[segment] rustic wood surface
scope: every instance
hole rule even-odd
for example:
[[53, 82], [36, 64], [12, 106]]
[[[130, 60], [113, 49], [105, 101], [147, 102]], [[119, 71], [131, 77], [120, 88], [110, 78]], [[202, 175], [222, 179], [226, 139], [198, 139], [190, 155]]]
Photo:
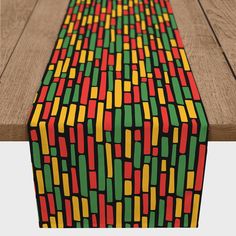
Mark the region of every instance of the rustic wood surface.
[[0, 75], [1, 75], [18, 41], [24, 30], [24, 28], [32, 13], [36, 5], [37, 0], [1, 0], [1, 37], [1, 45], [0, 50], [1, 54], [0, 67]]
[[219, 44], [222, 48], [225, 54], [229, 64], [233, 71], [234, 75], [236, 74], [236, 0], [224, 0], [226, 1], [218, 0], [199, 0], [204, 12], [206, 15], [209, 22], [213, 29]]
[[[235, 13], [236, 11], [235, 0], [226, 0], [231, 4], [226, 4], [219, 0], [181, 0], [171, 0], [172, 5], [177, 22], [186, 50], [206, 111], [209, 122], [209, 140], [236, 140], [236, 82], [234, 74], [235, 64], [235, 44], [236, 38]], [[67, 7], [67, 1], [61, 0], [47, 1], [49, 0], [39, 0], [35, 1], [30, 1], [25, 14], [22, 19], [26, 19], [20, 23], [15, 23], [17, 30], [2, 34], [1, 32], [1, 39], [5, 52], [0, 56], [6, 61], [0, 64], [3, 65], [3, 72], [0, 78], [0, 140], [28, 140], [27, 129], [26, 125], [27, 121], [34, 97], [38, 88], [50, 56]], [[6, 25], [2, 22], [12, 21], [5, 18], [11, 18], [14, 11], [18, 11], [27, 0], [14, 2], [20, 6], [9, 4], [4, 7], [4, 0], [2, 8], [8, 7], [12, 9], [1, 11], [1, 24], [3, 24], [4, 32], [7, 32]], [[8, 34], [11, 46], [6, 46], [8, 40], [2, 40]], [[13, 12], [5, 15], [4, 11]], [[222, 15], [224, 20], [220, 19]], [[221, 9], [219, 5], [223, 6]]]

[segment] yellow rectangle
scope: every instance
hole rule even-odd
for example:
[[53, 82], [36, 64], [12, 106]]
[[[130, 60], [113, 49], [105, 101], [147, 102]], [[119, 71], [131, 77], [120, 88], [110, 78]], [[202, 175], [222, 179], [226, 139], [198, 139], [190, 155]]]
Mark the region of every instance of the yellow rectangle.
[[185, 106], [178, 105], [179, 115], [180, 113], [180, 118], [182, 122], [187, 122], [188, 120], [185, 108], [183, 107]]
[[107, 167], [107, 176], [108, 178], [112, 178], [113, 176], [113, 169], [112, 156], [112, 152], [111, 145], [110, 143], [106, 143], [105, 148], [106, 146], [106, 151]]
[[123, 28], [123, 33], [124, 35], [128, 35], [129, 33], [129, 29], [128, 25], [124, 25]]
[[79, 62], [81, 63], [85, 63], [86, 59], [86, 55], [87, 51], [85, 50], [81, 50], [81, 53]]
[[116, 56], [116, 71], [121, 71], [122, 69], [122, 53], [117, 53]]
[[98, 104], [97, 114], [96, 127], [96, 141], [98, 142], [102, 142], [103, 140], [103, 118], [104, 108], [104, 104], [100, 102]]
[[193, 203], [193, 210], [192, 212], [191, 225], [189, 226], [193, 227], [197, 227], [197, 222], [199, 209], [200, 201], [200, 195], [198, 194], [194, 194]]
[[117, 202], [116, 205], [116, 226], [117, 228], [121, 228], [122, 226], [122, 204], [121, 202]]
[[165, 83], [168, 84], [169, 84], [169, 77], [168, 72], [165, 71], [164, 74]]
[[147, 228], [148, 226], [148, 217], [146, 216], [142, 216], [142, 228]]
[[134, 71], [136, 70], [132, 71], [132, 82], [134, 85], [138, 85], [138, 71]]
[[82, 198], [82, 213], [83, 217], [89, 217], [88, 201], [86, 198]]
[[111, 109], [112, 107], [112, 100], [113, 102], [112, 92], [111, 91], [107, 91], [106, 104], [106, 109]]
[[52, 110], [51, 114], [52, 116], [56, 116], [59, 106], [60, 101], [60, 97], [55, 97]]
[[152, 144], [153, 146], [157, 146], [158, 144], [159, 127], [159, 122], [158, 117], [153, 117], [152, 120], [153, 120], [152, 131]]
[[110, 16], [108, 13], [106, 16], [105, 29], [110, 29]]
[[77, 106], [75, 104], [71, 104], [69, 108], [68, 116], [67, 121], [67, 125], [70, 126], [74, 126], [76, 111]]
[[64, 228], [63, 217], [63, 216], [62, 212], [58, 211], [57, 214], [58, 228]]
[[149, 121], [150, 117], [150, 111], [148, 102], [143, 102], [143, 106], [144, 114], [145, 119], [148, 119]]
[[82, 123], [82, 121], [83, 123], [85, 119], [86, 107], [87, 106], [80, 105], [79, 108], [78, 118], [77, 121]]
[[54, 74], [54, 77], [60, 77], [63, 64], [63, 61], [59, 60], [57, 64], [56, 70]]
[[76, 37], [77, 35], [76, 34], [72, 34], [71, 40], [70, 41], [70, 45], [75, 45]]
[[51, 228], [57, 228], [56, 222], [56, 218], [54, 216], [50, 216], [50, 224]]
[[150, 57], [150, 53], [149, 48], [148, 46], [144, 46], [145, 55], [146, 57]]
[[78, 197], [74, 196], [72, 196], [72, 200], [73, 212], [73, 219], [76, 221], [80, 221], [81, 219], [80, 212], [79, 201]]
[[42, 104], [37, 104], [30, 124], [30, 127], [37, 127], [39, 119], [42, 109]]
[[175, 191], [175, 170], [172, 166], [170, 169], [169, 182], [169, 187], [168, 192], [170, 193], [174, 193]]
[[89, 51], [88, 56], [88, 61], [93, 61], [94, 56], [94, 52], [93, 51]]
[[74, 22], [70, 22], [68, 29], [68, 33], [72, 33], [74, 25]]
[[76, 50], [79, 51], [81, 49], [82, 41], [83, 40], [78, 40], [76, 46]]
[[91, 93], [90, 97], [96, 99], [98, 94], [98, 87], [91, 87]]
[[87, 21], [87, 16], [83, 16], [81, 24], [81, 26], [85, 26]]
[[38, 185], [38, 193], [40, 194], [44, 194], [45, 190], [44, 189], [44, 182], [42, 170], [36, 170], [36, 177]]
[[166, 51], [166, 56], [168, 61], [173, 61], [173, 59], [172, 55], [170, 51]]
[[149, 192], [149, 166], [148, 164], [144, 164], [143, 166], [143, 170], [142, 183], [142, 191], [145, 192]]
[[117, 79], [115, 81], [115, 107], [121, 107], [122, 103], [122, 94], [123, 96], [122, 91], [122, 81]]
[[131, 82], [129, 81], [124, 81], [124, 91], [126, 92], [130, 92], [131, 90]]
[[115, 42], [115, 30], [113, 29], [110, 30], [111, 34], [111, 42]]
[[119, 3], [117, 6], [117, 17], [123, 16], [122, 15], [122, 7]]
[[180, 198], [176, 198], [176, 207], [175, 216], [177, 217], [181, 217], [182, 213], [182, 199]]
[[138, 196], [134, 196], [134, 220], [135, 222], [139, 222], [140, 220], [140, 197]]
[[63, 43], [63, 39], [58, 39], [56, 47], [56, 49], [61, 49]]
[[194, 105], [192, 100], [185, 100], [186, 105], [187, 107], [188, 113], [190, 118], [197, 118], [196, 112], [194, 106]]
[[65, 24], [69, 24], [71, 16], [69, 15], [67, 15], [65, 20], [64, 23]]
[[158, 96], [160, 104], [165, 104], [166, 103], [164, 93], [163, 88], [158, 88]]
[[130, 47], [129, 43], [124, 43], [123, 46], [124, 50], [129, 50], [130, 48]]
[[145, 78], [146, 76], [146, 72], [145, 65], [144, 61], [140, 60], [139, 62], [140, 72], [140, 77], [141, 77]]
[[124, 181], [125, 185], [124, 183], [125, 187], [124, 185], [124, 191], [126, 196], [130, 196], [132, 193], [132, 182], [130, 180], [126, 180]]
[[157, 197], [156, 187], [151, 187], [151, 195], [150, 199], [151, 197], [150, 204], [150, 210], [156, 210], [156, 195]]
[[63, 73], [67, 72], [69, 66], [70, 60], [70, 58], [66, 58], [66, 59], [63, 66], [62, 71]]
[[146, 30], [146, 25], [145, 20], [142, 20], [141, 23], [141, 28], [143, 31]]
[[195, 177], [194, 171], [188, 171], [187, 174], [187, 189], [193, 189], [194, 185], [194, 175]]
[[163, 49], [163, 45], [160, 38], [155, 39], [157, 40], [158, 49]]
[[52, 157], [52, 165], [53, 177], [53, 181], [54, 185], [59, 185], [60, 183], [59, 174], [58, 161], [56, 157]]
[[134, 64], [138, 63], [138, 59], [136, 50], [132, 50], [132, 63]]
[[63, 187], [64, 195], [66, 196], [70, 196], [69, 182], [69, 178], [67, 173], [63, 173], [62, 176], [63, 183]]
[[142, 47], [143, 49], [142, 37], [141, 36], [137, 36], [137, 47], [141, 49]]
[[69, 78], [72, 79], [74, 79], [76, 75], [76, 68], [70, 68]]
[[45, 121], [41, 121], [40, 123], [39, 121], [39, 127], [41, 140], [42, 152], [43, 155], [48, 154], [49, 154], [49, 149], [48, 140], [46, 128], [46, 123]]
[[161, 162], [161, 171], [164, 172], [167, 170], [166, 166], [167, 168], [166, 160], [163, 159]]
[[178, 133], [178, 128], [176, 127], [174, 127], [173, 134], [173, 143], [178, 143], [178, 135], [179, 131]]
[[67, 112], [67, 107], [63, 106], [61, 109], [61, 111], [58, 124], [58, 132], [60, 133], [64, 133], [64, 129], [66, 116]]
[[185, 71], [190, 71], [190, 67], [185, 53], [184, 49], [179, 49], [180, 54], [183, 62], [183, 64]]
[[125, 157], [127, 158], [131, 158], [131, 130], [126, 129], [125, 132]]

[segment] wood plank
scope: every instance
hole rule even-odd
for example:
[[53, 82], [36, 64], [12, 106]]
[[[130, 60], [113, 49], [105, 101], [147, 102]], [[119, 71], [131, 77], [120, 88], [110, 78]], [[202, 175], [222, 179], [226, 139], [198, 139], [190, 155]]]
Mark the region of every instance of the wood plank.
[[197, 0], [171, 0], [174, 13], [187, 53], [202, 100], [204, 104], [210, 126], [209, 131], [209, 140], [236, 140], [236, 81], [222, 53], [221, 49], [217, 43]]
[[[67, 3], [66, 1], [57, 0], [53, 1], [39, 0], [39, 3], [32, 16], [19, 42], [1, 79], [0, 96], [0, 140], [27, 140], [27, 130], [26, 125], [32, 102], [37, 89], [41, 80], [52, 50], [53, 45], [63, 17]], [[221, 51], [221, 49], [215, 40], [211, 30], [199, 5], [197, 0], [173, 0], [171, 1], [177, 21], [195, 77], [207, 114], [210, 125], [210, 129], [209, 140], [236, 140], [236, 83]]]
[[220, 45], [222, 48], [235, 75], [236, 75], [236, 0], [229, 0], [225, 1], [219, 0], [199, 0], [200, 3], [211, 25]]
[[1, 75], [19, 39], [26, 24], [31, 15], [38, 0], [1, 0], [1, 11], [0, 15], [1, 19], [1, 38], [0, 43], [1, 41], [0, 51], [1, 55], [0, 66], [0, 75]]
[[39, 0], [39, 1], [20, 39], [0, 80], [1, 85], [0, 90], [0, 140], [27, 140], [28, 138], [26, 124], [31, 108], [33, 100], [35, 96], [50, 56], [60, 28], [63, 18], [65, 14], [68, 1], [56, 0], [51, 1], [45, 0]]

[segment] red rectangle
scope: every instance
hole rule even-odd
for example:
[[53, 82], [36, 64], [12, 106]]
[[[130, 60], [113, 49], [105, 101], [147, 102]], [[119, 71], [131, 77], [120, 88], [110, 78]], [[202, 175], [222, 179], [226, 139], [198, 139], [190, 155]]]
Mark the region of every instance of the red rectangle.
[[72, 185], [72, 193], [79, 193], [78, 182], [77, 176], [77, 172], [75, 167], [71, 167], [71, 171]]
[[180, 138], [181, 136], [180, 143], [180, 147], [179, 152], [182, 154], [186, 153], [186, 149], [188, 136], [188, 125], [187, 123], [183, 123], [181, 129], [181, 133]]
[[66, 215], [66, 226], [70, 226], [68, 227], [72, 226], [72, 214], [71, 203], [69, 199], [65, 199], [65, 205], [66, 213], [65, 211]]
[[85, 77], [83, 83], [81, 91], [81, 95], [80, 102], [82, 104], [87, 105], [88, 97], [89, 90], [90, 84], [90, 79], [89, 77]]
[[166, 195], [166, 173], [161, 173], [160, 176], [160, 196], [163, 197]]
[[60, 155], [62, 157], [67, 157], [68, 156], [67, 151], [66, 141], [64, 137], [59, 137], [58, 139], [59, 143]]
[[131, 179], [132, 177], [132, 163], [130, 162], [126, 162], [128, 161], [124, 162], [124, 178], [127, 179]]
[[40, 206], [41, 213], [41, 217], [43, 222], [47, 222], [48, 220], [48, 216], [47, 209], [46, 200], [44, 196], [39, 196]]
[[196, 179], [195, 186], [195, 191], [201, 191], [202, 189], [203, 180], [204, 174], [205, 163], [206, 149], [206, 145], [202, 144], [200, 144], [199, 147], [199, 151], [197, 167]]
[[173, 219], [173, 198], [172, 196], [168, 196], [167, 198], [166, 209], [166, 221], [170, 221], [170, 223]]
[[192, 191], [185, 191], [184, 198], [184, 213], [191, 213], [192, 203], [192, 195], [193, 195]]
[[105, 204], [105, 198], [104, 194], [99, 194], [99, 227], [104, 228], [106, 225], [106, 219]]
[[151, 125], [149, 121], [145, 121], [144, 124], [144, 155], [148, 155], [151, 154]]
[[105, 115], [104, 120], [104, 130], [107, 131], [112, 131], [112, 112], [108, 111], [105, 111], [104, 117]]

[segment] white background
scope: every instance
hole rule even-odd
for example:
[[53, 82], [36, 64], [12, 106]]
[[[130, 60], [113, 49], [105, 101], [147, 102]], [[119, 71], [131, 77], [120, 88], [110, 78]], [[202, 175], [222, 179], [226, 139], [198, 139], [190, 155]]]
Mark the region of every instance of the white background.
[[154, 229], [40, 229], [38, 226], [37, 212], [32, 175], [31, 162], [28, 142], [0, 142], [0, 236], [17, 235], [21, 236], [54, 235], [93, 235], [100, 236], [147, 235], [159, 235], [163, 236], [170, 235], [193, 236], [191, 235], [208, 236], [229, 236], [236, 235], [236, 142], [209, 142], [208, 149], [207, 164], [206, 168], [200, 218], [199, 229], [162, 229], [158, 228]]

